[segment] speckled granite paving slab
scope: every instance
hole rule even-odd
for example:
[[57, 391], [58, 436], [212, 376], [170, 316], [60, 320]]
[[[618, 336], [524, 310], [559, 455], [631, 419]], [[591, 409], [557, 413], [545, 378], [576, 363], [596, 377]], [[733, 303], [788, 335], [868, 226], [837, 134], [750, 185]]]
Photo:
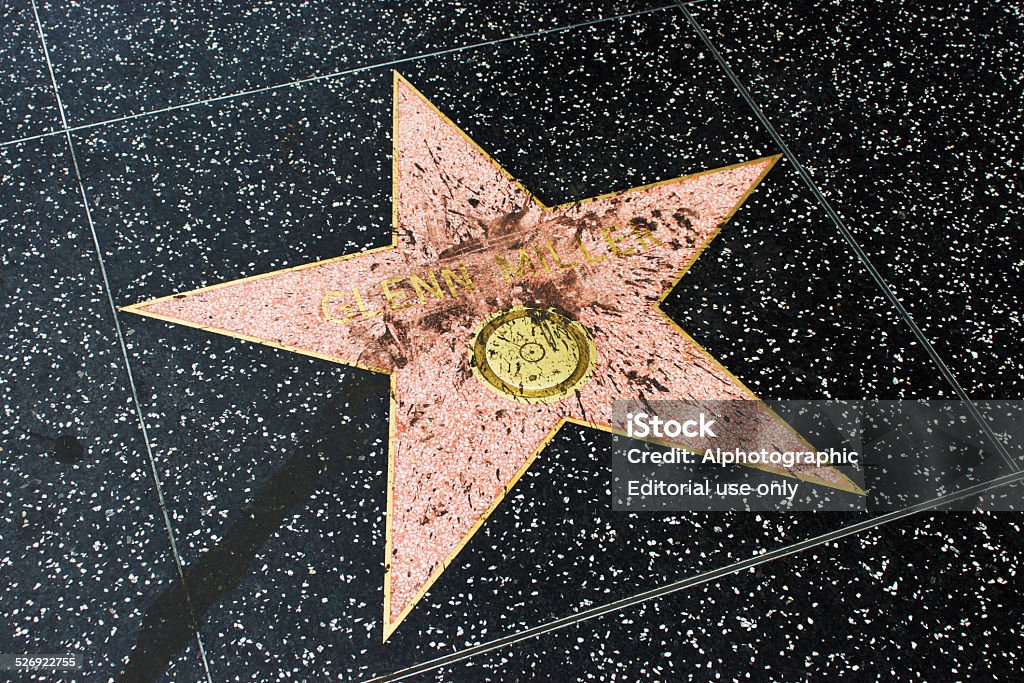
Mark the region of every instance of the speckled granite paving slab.
[[240, 3], [229, 0], [191, 5], [167, 1], [139, 3], [123, 0], [85, 3], [56, 0], [41, 3], [41, 16], [50, 39], [54, 68], [74, 124], [81, 124], [385, 62], [398, 58], [459, 47], [672, 4], [656, 0], [586, 0], [569, 3], [517, 0], [510, 2], [374, 1], [345, 3], [321, 0], [299, 3]]
[[[69, 167], [66, 142], [58, 137], [9, 146], [0, 150], [0, 276], [0, 324], [5, 341], [0, 351], [0, 404], [4, 408], [0, 425], [0, 614], [4, 614], [0, 653], [80, 654], [93, 681], [117, 677], [139, 638], [141, 626], [158, 595], [163, 595], [171, 612], [188, 616], [183, 593], [172, 589], [177, 575], [114, 332], [113, 320], [95, 260], [92, 242]], [[196, 671], [198, 659], [172, 652], [178, 670]]]
[[[0, 601], [24, 622], [1, 650], [78, 649], [101, 680], [366, 680], [711, 570], [869, 518], [850, 514], [633, 514], [611, 511], [611, 436], [578, 425], [565, 425], [386, 643], [381, 642], [390, 419], [387, 377], [158, 320], [121, 317], [148, 441], [141, 440], [104, 292], [64, 134], [0, 149], [7, 166], [2, 287], [12, 304], [4, 311], [20, 342], [7, 348], [14, 379], [4, 384], [3, 463], [11, 463], [0, 497], [5, 565]], [[780, 151], [677, 8], [648, 12], [649, 3], [547, 3], [328, 7], [321, 3], [171, 11], [170, 5], [41, 3], [39, 9], [69, 120], [72, 142], [114, 301], [118, 306], [387, 245], [392, 225], [392, 71], [386, 64], [276, 89], [268, 86], [425, 52], [445, 52], [401, 64], [401, 73], [524, 186], [549, 206], [776, 155]], [[791, 678], [875, 671], [858, 660], [902, 641], [932, 646], [928, 663], [899, 660], [909, 674], [1001, 672], [1021, 657], [1010, 641], [1020, 622], [1004, 595], [1019, 547], [1017, 519], [946, 515], [903, 522], [809, 555], [778, 562], [608, 618], [580, 625], [429, 676], [443, 680], [707, 678], [708, 664], [739, 678], [741, 663]], [[955, 396], [789, 163], [776, 165], [663, 303], [664, 311], [756, 395], [777, 398], [947, 398]], [[984, 273], [991, 318], [969, 318], [986, 331], [955, 338], [954, 369], [970, 387], [1012, 397], [1014, 361], [1002, 329], [1013, 323], [1012, 299], [996, 276], [1015, 254], [1002, 236], [967, 273]], [[18, 125], [7, 139], [55, 126], [35, 74], [50, 75], [23, 31], [32, 14], [15, 5], [0, 52], [25, 67], [9, 114]], [[826, 5], [808, 41], [855, 16], [869, 35], [886, 35], [916, 15], [866, 17]], [[914, 298], [915, 314], [937, 344], [962, 298]], [[819, 631], [837, 608], [855, 630], [887, 627], [864, 642], [824, 644]], [[991, 38], [1009, 63], [1019, 54], [1003, 38], [1008, 24], [961, 20], [972, 46]], [[189, 590], [177, 578], [146, 455], [152, 452]], [[780, 26], [781, 38], [745, 14], [765, 46], [799, 32], [783, 21], [789, 12], [756, 6]], [[872, 185], [852, 163], [820, 176], [870, 194]], [[891, 620], [921, 606], [946, 611], [894, 634]], [[924, 239], [925, 250], [956, 273], [968, 251], [943, 252]], [[985, 410], [994, 430], [1018, 436], [1012, 412]], [[939, 159], [925, 146], [918, 170], [898, 179], [908, 189]], [[700, 16], [716, 20], [750, 6], [722, 1]], [[643, 14], [550, 32], [544, 30], [636, 10]], [[997, 117], [992, 138], [1012, 144], [1014, 128]], [[520, 32], [528, 38], [454, 49]], [[980, 144], [982, 159], [999, 167], [1001, 155]], [[966, 651], [942, 639], [953, 634], [976, 645]], [[964, 623], [963, 614], [984, 612], [984, 627]], [[102, 120], [148, 110], [163, 111], [106, 124]], [[885, 228], [872, 256], [889, 255]], [[39, 637], [37, 620], [51, 627], [59, 640]], [[979, 573], [975, 591], [965, 590], [962, 574]], [[797, 151], [810, 160], [819, 142], [811, 140]], [[71, 497], [49, 517], [49, 500]], [[997, 460], [986, 477], [1010, 471]], [[897, 31], [912, 53], [917, 38]], [[920, 281], [946, 294], [945, 281]]]
[[0, 84], [0, 142], [52, 131], [60, 127], [60, 120], [31, 4], [24, 2], [5, 3], [0, 9], [0, 71], [5, 75]]
[[[584, 605], [610, 600], [850, 523], [848, 515], [753, 517], [741, 514], [658, 517], [607, 514], [608, 438], [577, 427], [564, 428], [386, 646], [379, 643], [386, 471], [387, 387], [382, 378], [156, 321], [132, 319], [132, 349], [156, 447], [168, 468], [167, 493], [181, 532], [181, 550], [200, 594], [212, 670], [258, 678], [266, 667], [308, 675], [325, 668], [351, 678], [386, 672], [487, 637], [544, 622]], [[119, 305], [386, 244], [390, 241], [391, 70], [383, 69], [81, 132], [75, 137], [102, 242], [108, 245], [111, 283]], [[770, 155], [773, 146], [718, 69], [676, 14], [639, 17], [413, 62], [402, 73], [520, 181], [549, 205]], [[780, 163], [666, 301], [665, 309], [713, 354], [722, 353], [738, 377], [763, 395], [812, 398], [833, 396], [918, 397], [948, 395], [948, 390], [790, 168]], [[232, 434], [231, 448], [220, 447], [223, 433]], [[239, 670], [239, 659], [260, 662]]]
[[1021, 572], [1022, 524], [1019, 515], [952, 513], [917, 516], [671, 596], [470, 659], [405, 679], [412, 681], [514, 680], [675, 681], [737, 680], [806, 681], [826, 679], [877, 680], [1016, 680], [1021, 662], [1018, 633], [1023, 617], [1013, 578]]
[[1024, 31], [1024, 15], [1016, 2], [956, 2], [939, 5], [898, 2], [879, 7], [855, 2], [769, 3], [740, 1], [703, 2], [690, 10], [831, 200], [878, 267], [972, 398], [1019, 399], [1024, 391], [1024, 348], [1020, 343], [1024, 250], [1020, 237], [1022, 224], [1020, 159], [1024, 157], [1024, 60], [1019, 39]]

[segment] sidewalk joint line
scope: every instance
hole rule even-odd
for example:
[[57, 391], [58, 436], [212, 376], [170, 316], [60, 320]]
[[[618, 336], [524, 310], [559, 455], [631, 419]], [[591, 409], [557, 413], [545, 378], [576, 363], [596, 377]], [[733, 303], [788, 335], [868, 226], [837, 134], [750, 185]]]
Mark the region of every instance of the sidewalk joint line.
[[134, 409], [141, 432], [151, 473], [177, 573], [185, 594], [207, 683], [213, 683], [202, 638], [191, 602], [190, 592], [185, 580], [182, 560], [178, 551], [172, 523], [165, 499], [135, 382], [127, 348], [106, 270], [98, 237], [96, 231], [70, 131], [67, 128], [65, 112], [55, 77], [43, 28], [38, 12], [36, 0], [31, 0], [35, 21], [54, 92], [60, 117], [63, 124], [71, 161], [83, 206], [108, 305], [112, 315], [117, 339], [127, 377]]

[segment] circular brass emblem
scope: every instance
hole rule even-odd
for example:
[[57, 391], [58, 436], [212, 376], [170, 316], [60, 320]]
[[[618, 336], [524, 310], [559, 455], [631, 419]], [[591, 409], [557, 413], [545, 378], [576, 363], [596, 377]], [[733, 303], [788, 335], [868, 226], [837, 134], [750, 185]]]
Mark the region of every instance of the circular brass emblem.
[[510, 399], [532, 403], [548, 403], [563, 399], [589, 379], [592, 371], [595, 354], [593, 342], [587, 330], [579, 323], [552, 309], [529, 308], [518, 306], [488, 316], [477, 331], [471, 345], [471, 363], [475, 374], [489, 388]]

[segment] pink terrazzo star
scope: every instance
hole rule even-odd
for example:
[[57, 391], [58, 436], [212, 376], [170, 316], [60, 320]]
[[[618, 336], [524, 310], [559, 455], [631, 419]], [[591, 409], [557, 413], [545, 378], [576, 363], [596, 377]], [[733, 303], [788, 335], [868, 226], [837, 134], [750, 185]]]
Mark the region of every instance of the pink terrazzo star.
[[[391, 246], [227, 283], [127, 307], [133, 312], [392, 375], [384, 621], [384, 639], [388, 638], [566, 420], [610, 429], [613, 401], [755, 399], [754, 395], [660, 311], [657, 305], [779, 158], [771, 157], [558, 207], [544, 207], [398, 74], [394, 78], [394, 240]], [[489, 383], [474, 364], [474, 344], [486, 319], [522, 308], [573, 323], [592, 344], [567, 353], [573, 359], [589, 353], [586, 376], [565, 379], [554, 371], [552, 394], [531, 402]], [[808, 444], [771, 412], [744, 405], [749, 413], [718, 439], [714, 445], [805, 450]], [[857, 490], [840, 472], [808, 466], [778, 473], [837, 488]], [[531, 375], [530, 363], [566, 340], [549, 338], [543, 348], [515, 346], [530, 361], [507, 371], [544, 386], [546, 367]], [[680, 439], [679, 444], [699, 451], [709, 446], [707, 441]]]

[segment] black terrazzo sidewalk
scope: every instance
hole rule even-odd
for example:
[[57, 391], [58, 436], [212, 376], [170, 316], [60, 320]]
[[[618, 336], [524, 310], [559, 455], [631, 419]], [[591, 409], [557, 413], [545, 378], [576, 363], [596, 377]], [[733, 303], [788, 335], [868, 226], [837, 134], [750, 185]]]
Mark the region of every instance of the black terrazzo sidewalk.
[[[380, 639], [388, 436], [388, 381], [384, 376], [115, 311], [113, 307], [387, 244], [391, 236], [391, 71], [397, 69], [539, 198], [552, 205], [778, 153], [780, 147], [700, 35], [703, 30], [817, 187], [806, 184], [791, 159], [782, 160], [668, 297], [664, 310], [758, 395], [775, 399], [1022, 399], [1021, 300], [1024, 265], [1020, 201], [1024, 12], [1012, 3], [797, 3], [709, 0], [681, 5], [637, 0], [369, 3], [149, 3], [10, 0], [0, 11], [0, 324], [7, 332], [0, 377], [0, 654], [76, 652], [86, 659], [80, 672], [11, 674], [15, 680], [133, 681], [506, 680], [1015, 680], [1023, 664], [1020, 513], [926, 512], [566, 628], [545, 630], [561, 618], [871, 519], [871, 514], [628, 513], [611, 511], [611, 437], [579, 426], [564, 428], [389, 642]], [[1023, 476], [1019, 424], [990, 419], [1008, 457], [989, 464], [988, 478]], [[823, 206], [816, 190], [831, 204], [938, 356], [935, 360]], [[471, 657], [457, 654], [506, 636], [517, 642]], [[419, 673], [418, 666], [449, 654], [456, 661]]]

